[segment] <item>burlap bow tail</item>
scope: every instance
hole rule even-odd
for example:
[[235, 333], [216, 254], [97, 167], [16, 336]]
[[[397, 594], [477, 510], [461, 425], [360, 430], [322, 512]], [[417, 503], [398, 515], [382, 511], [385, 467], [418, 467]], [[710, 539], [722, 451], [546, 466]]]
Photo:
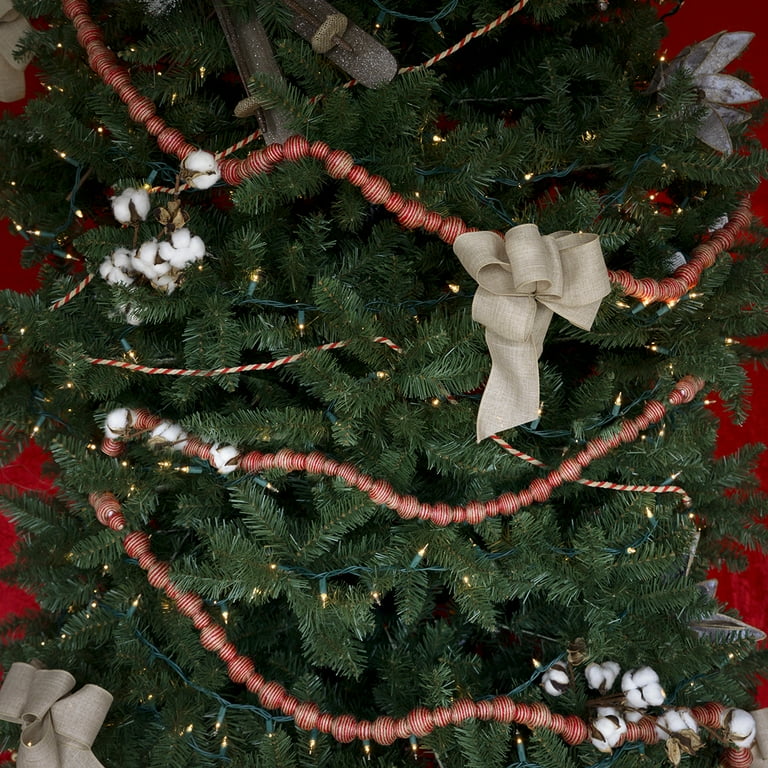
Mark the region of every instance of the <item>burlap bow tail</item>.
[[21, 741], [18, 751], [17, 768], [104, 768], [90, 749], [102, 725], [113, 698], [109, 692], [95, 685], [87, 684], [71, 695], [67, 695], [75, 685], [75, 677], [63, 670], [45, 670], [33, 665], [19, 662], [11, 665], [0, 688], [0, 719], [21, 724]]
[[0, 0], [0, 102], [12, 102], [23, 98], [25, 93], [24, 70], [31, 57], [27, 55], [20, 58], [14, 57], [14, 52], [23, 37], [31, 28], [27, 21], [14, 8], [11, 0]]
[[751, 749], [753, 759], [752, 768], [768, 768], [768, 708], [763, 708], [751, 713], [755, 721], [756, 735], [755, 741]]
[[472, 306], [472, 318], [486, 327], [486, 338], [492, 362], [492, 368], [479, 409], [477, 424], [477, 441], [535, 419], [540, 408], [538, 361], [553, 311], [580, 328], [590, 329], [602, 300], [611, 289], [597, 234], [558, 232], [543, 237], [535, 224], [525, 224], [509, 230], [502, 239], [494, 232], [471, 232], [459, 236], [454, 243], [454, 251], [467, 271], [479, 284]]

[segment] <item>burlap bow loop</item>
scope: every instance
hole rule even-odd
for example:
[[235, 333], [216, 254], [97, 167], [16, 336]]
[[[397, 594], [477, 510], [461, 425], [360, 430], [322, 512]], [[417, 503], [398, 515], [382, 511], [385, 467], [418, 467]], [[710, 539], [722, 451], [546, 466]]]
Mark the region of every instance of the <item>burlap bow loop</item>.
[[493, 232], [471, 232], [459, 236], [454, 243], [454, 251], [467, 271], [479, 284], [472, 306], [472, 318], [486, 327], [486, 339], [492, 359], [492, 368], [478, 413], [477, 440], [532, 420], [537, 416], [539, 405], [538, 359], [552, 315], [556, 313], [578, 327], [589, 331], [603, 298], [610, 292], [610, 285], [597, 234], [558, 232], [543, 237], [535, 224], [524, 224], [509, 230], [503, 239]]
[[75, 677], [63, 670], [45, 670], [35, 665], [18, 662], [13, 664], [7, 673], [0, 689], [0, 719], [21, 724], [21, 739], [17, 759], [17, 768], [104, 768], [90, 750], [112, 702], [112, 695], [102, 688], [88, 684], [73, 694], [66, 696], [75, 686]]
[[24, 70], [31, 57], [27, 55], [20, 58], [14, 57], [14, 52], [24, 35], [32, 29], [27, 20], [18, 13], [13, 6], [12, 0], [0, 0], [0, 102], [12, 102], [23, 98], [25, 94]]

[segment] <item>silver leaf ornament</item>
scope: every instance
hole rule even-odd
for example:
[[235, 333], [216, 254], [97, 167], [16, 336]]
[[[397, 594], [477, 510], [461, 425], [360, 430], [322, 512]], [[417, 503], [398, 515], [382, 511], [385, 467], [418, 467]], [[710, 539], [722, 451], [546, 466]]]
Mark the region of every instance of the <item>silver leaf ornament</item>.
[[735, 76], [724, 74], [720, 71], [739, 56], [753, 39], [754, 33], [745, 31], [733, 32], [722, 31], [681, 51], [672, 61], [660, 66], [647, 92], [662, 93], [670, 76], [681, 68], [687, 70], [694, 85], [699, 89], [706, 112], [696, 134], [699, 139], [712, 148], [727, 155], [734, 151], [728, 128], [750, 120], [750, 113], [734, 106], [761, 100], [761, 93]]
[[32, 30], [27, 20], [18, 13], [13, 6], [12, 0], [0, 0], [0, 102], [7, 103], [23, 99], [25, 95], [24, 69], [32, 57], [28, 54], [18, 58], [14, 52], [25, 35]]

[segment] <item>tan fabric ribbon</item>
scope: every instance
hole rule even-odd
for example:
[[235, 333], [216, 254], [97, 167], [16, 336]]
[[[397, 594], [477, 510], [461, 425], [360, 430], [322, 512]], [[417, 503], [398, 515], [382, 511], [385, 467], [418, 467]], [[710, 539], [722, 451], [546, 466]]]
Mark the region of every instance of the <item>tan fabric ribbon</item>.
[[466, 270], [479, 283], [472, 306], [472, 318], [486, 327], [486, 338], [492, 362], [492, 368], [478, 412], [477, 442], [491, 435], [535, 419], [540, 406], [538, 361], [553, 312], [586, 331], [590, 329], [602, 300], [610, 291], [610, 284], [597, 234], [558, 232], [543, 237], [535, 224], [524, 224], [507, 231], [503, 239], [493, 232], [470, 232], [459, 236], [454, 243], [454, 251]]
[[75, 678], [67, 671], [42, 669], [33, 664], [19, 662], [13, 664], [6, 674], [0, 689], [0, 719], [21, 724], [21, 742], [18, 750], [17, 768], [104, 768], [90, 750], [112, 702], [112, 694], [99, 686], [87, 684], [74, 693], [67, 695], [75, 686]]
[[750, 712], [755, 720], [756, 732], [756, 738], [751, 750], [753, 758], [752, 768], [768, 768], [768, 708], [762, 708], [762, 709]]
[[24, 70], [31, 57], [25, 56], [18, 59], [14, 57], [13, 53], [24, 35], [32, 29], [26, 20], [13, 7], [12, 0], [0, 0], [0, 102], [12, 102], [23, 98], [25, 93]]

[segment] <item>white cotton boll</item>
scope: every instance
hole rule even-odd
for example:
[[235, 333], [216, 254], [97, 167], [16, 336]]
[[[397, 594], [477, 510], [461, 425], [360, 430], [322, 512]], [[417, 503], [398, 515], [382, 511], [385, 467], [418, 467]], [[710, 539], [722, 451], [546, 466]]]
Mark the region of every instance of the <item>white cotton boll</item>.
[[159, 256], [159, 244], [155, 239], [142, 243], [135, 255], [132, 261], [134, 269], [146, 277], [151, 281], [155, 281], [158, 277], [165, 274], [170, 271], [171, 265], [164, 261]]
[[112, 439], [116, 439], [123, 436], [128, 428], [132, 425], [133, 421], [134, 412], [127, 408], [118, 408], [111, 411], [106, 415], [104, 427], [105, 437]]
[[119, 268], [125, 271], [130, 269], [132, 265], [132, 258], [134, 254], [131, 250], [124, 248], [118, 248], [112, 253], [111, 260], [114, 266]]
[[185, 250], [175, 248], [171, 242], [162, 242], [159, 246], [159, 251], [160, 257], [172, 267], [177, 270], [184, 269], [192, 260]]
[[604, 693], [612, 687], [620, 672], [620, 667], [617, 662], [607, 661], [601, 664], [593, 663], [588, 664], [584, 672], [587, 683], [589, 687]]
[[111, 199], [113, 213], [117, 221], [124, 224], [129, 224], [133, 222], [136, 217], [143, 222], [150, 211], [150, 201], [149, 196], [146, 190], [129, 187], [119, 194]]
[[119, 196], [112, 199], [112, 208], [115, 219], [119, 222], [125, 224], [129, 224], [131, 220], [131, 213], [129, 204], [130, 200], [121, 196]]
[[99, 272], [102, 278], [110, 284], [130, 285], [135, 281], [131, 272], [131, 260], [133, 255], [133, 251], [123, 248], [118, 248], [100, 265]]
[[728, 709], [722, 717], [722, 722], [723, 726], [726, 730], [728, 740], [736, 746], [740, 748], [747, 748], [751, 747], [756, 735], [756, 724], [754, 718], [749, 712], [739, 709]]
[[601, 752], [608, 753], [612, 752], [611, 748], [605, 739], [598, 735], [593, 735], [590, 740], [593, 746]]
[[105, 281], [110, 282], [109, 277], [114, 267], [110, 259], [104, 260], [99, 267], [99, 274]]
[[194, 261], [200, 259], [205, 253], [205, 245], [200, 237], [191, 235], [190, 231], [186, 228], [182, 228], [172, 233], [170, 241], [165, 241], [159, 244], [159, 256], [176, 270], [183, 270]]
[[148, 443], [153, 446], [171, 446], [177, 450], [183, 450], [188, 438], [187, 434], [179, 425], [169, 421], [163, 421], [151, 431]]
[[657, 674], [652, 668], [645, 666], [625, 673], [622, 679], [622, 689], [625, 691], [630, 688], [641, 688], [646, 685], [653, 683], [658, 683], [659, 679]]
[[636, 723], [640, 721], [645, 715], [645, 711], [632, 710], [628, 710], [624, 712], [624, 719], [629, 723]]
[[182, 175], [189, 184], [198, 189], [207, 189], [217, 182], [220, 177], [220, 171], [213, 155], [203, 150], [198, 150], [191, 153], [183, 160], [182, 167]]
[[211, 449], [211, 464], [222, 474], [228, 474], [237, 469], [236, 457], [240, 454], [238, 450], [235, 446], [229, 445], [216, 444]]
[[122, 270], [110, 264], [104, 277], [107, 282], [113, 285], [123, 285], [128, 286], [133, 284], [134, 278], [126, 273]]
[[660, 684], [656, 683], [652, 683], [643, 687], [642, 691], [644, 700], [651, 706], [659, 706], [663, 704], [666, 697], [666, 695]]
[[651, 668], [646, 666], [628, 672], [623, 675], [621, 685], [627, 704], [631, 707], [642, 709], [652, 706], [658, 706], [662, 704], [666, 695], [661, 686], [656, 672]]
[[630, 689], [625, 692], [625, 700], [627, 705], [634, 708], [641, 709], [647, 708], [647, 704], [643, 696], [641, 689], [635, 688], [634, 689]]
[[698, 733], [698, 724], [688, 709], [681, 709], [677, 710], [668, 710], [658, 717], [656, 721], [656, 732], [660, 739], [666, 740], [673, 734], [688, 730]]
[[617, 746], [627, 731], [627, 725], [623, 718], [619, 715], [617, 710], [614, 709], [609, 713], [601, 715], [591, 723], [591, 742], [599, 751], [606, 752], [611, 752], [613, 748]]
[[132, 259], [132, 265], [134, 269], [146, 275], [148, 270], [154, 274], [158, 252], [158, 242], [154, 239], [141, 244]]
[[164, 241], [158, 244], [158, 253], [161, 259], [170, 263], [171, 259], [174, 255], [175, 251], [174, 247], [172, 243], [168, 241]]
[[186, 249], [189, 247], [191, 239], [191, 234], [189, 228], [181, 228], [174, 231], [171, 236], [171, 241], [175, 249]]
[[561, 662], [556, 662], [543, 673], [541, 681], [542, 686], [545, 692], [553, 696], [560, 696], [567, 690], [570, 685], [570, 677], [566, 665]]
[[202, 239], [198, 236], [193, 236], [190, 242], [188, 250], [191, 254], [194, 260], [199, 260], [203, 258], [206, 252], [206, 246]]
[[177, 276], [172, 272], [168, 272], [167, 274], [158, 276], [151, 284], [158, 290], [166, 293], [170, 295], [177, 288]]

